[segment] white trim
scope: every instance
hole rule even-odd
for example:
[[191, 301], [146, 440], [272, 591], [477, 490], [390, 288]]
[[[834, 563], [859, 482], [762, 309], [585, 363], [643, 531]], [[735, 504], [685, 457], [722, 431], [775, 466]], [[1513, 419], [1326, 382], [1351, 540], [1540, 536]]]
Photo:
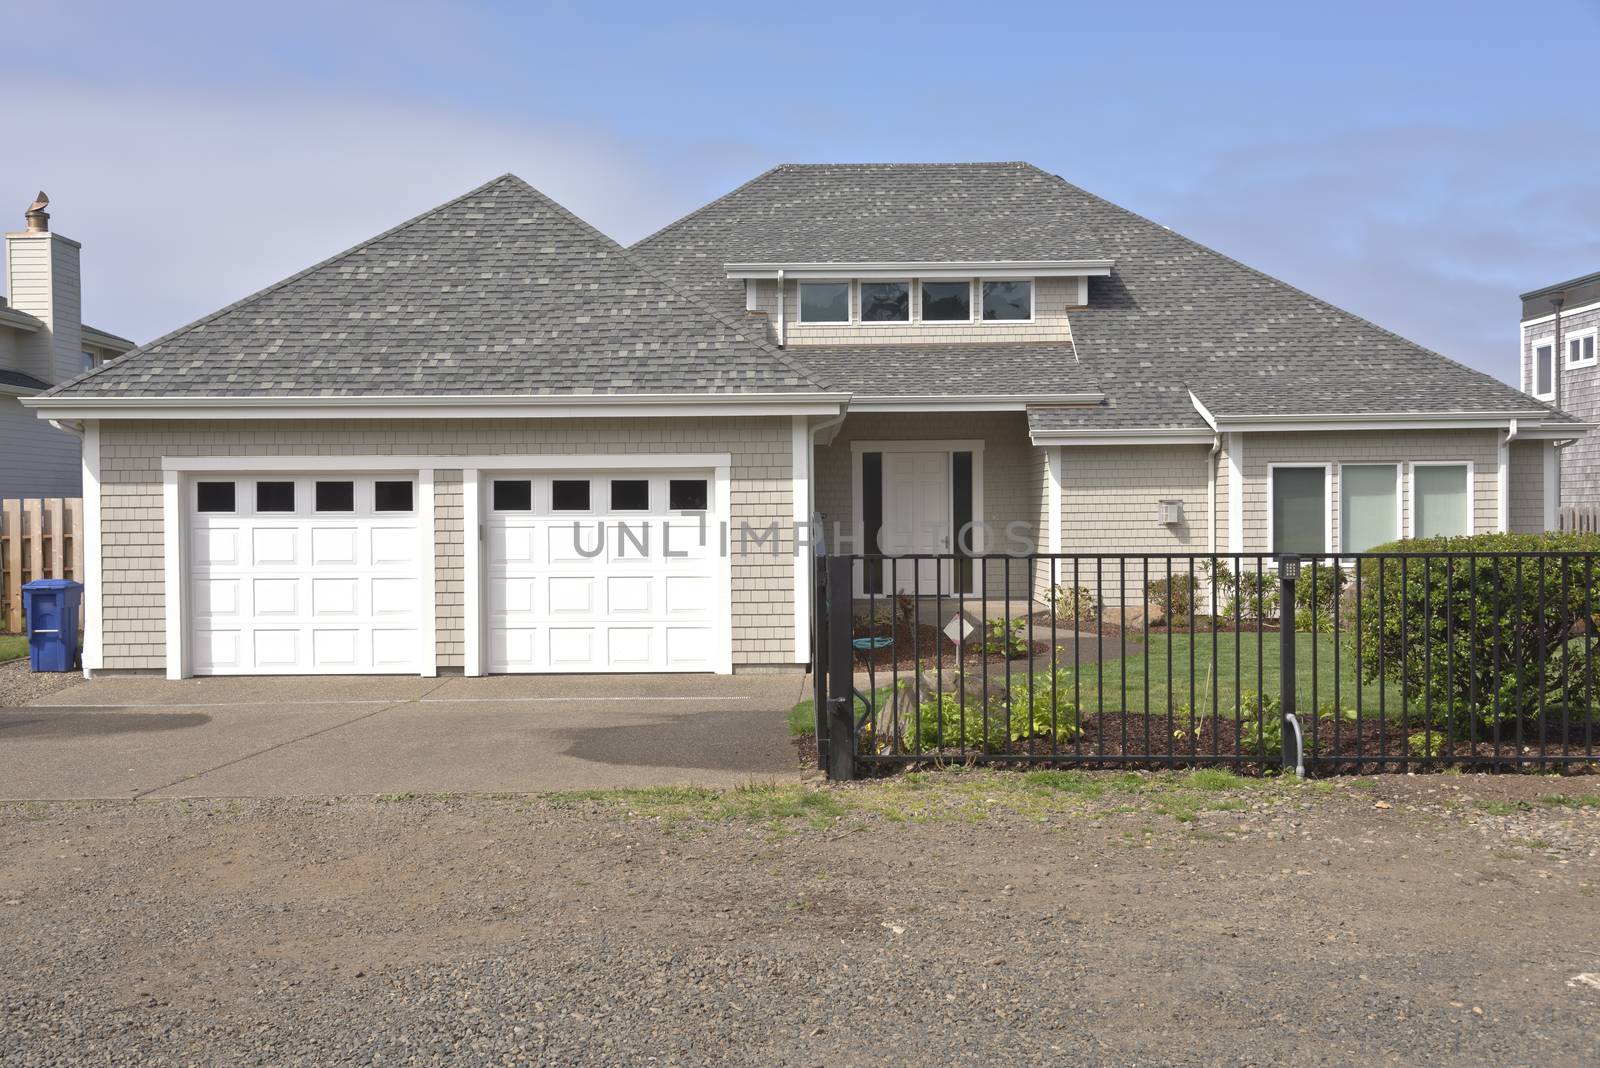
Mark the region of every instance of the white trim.
[[1337, 526], [1338, 544], [1333, 549], [1341, 554], [1348, 552], [1345, 542], [1344, 526], [1347, 513], [1344, 491], [1344, 467], [1390, 467], [1394, 469], [1395, 517], [1395, 536], [1392, 540], [1400, 540], [1404, 531], [1404, 487], [1402, 479], [1403, 461], [1372, 461], [1358, 460], [1354, 461], [1337, 461], [1338, 487], [1338, 502], [1341, 520]]
[[1244, 503], [1245, 481], [1243, 463], [1244, 435], [1239, 432], [1228, 433], [1227, 450], [1229, 470], [1228, 525], [1228, 538], [1227, 553], [1236, 555], [1244, 552]]
[[1152, 431], [1148, 430], [1102, 431], [1030, 431], [1030, 439], [1034, 445], [1057, 444], [1070, 447], [1129, 445], [1149, 446], [1172, 445], [1209, 445], [1214, 437], [1212, 432], [1203, 430]]
[[[721, 592], [722, 610], [717, 624], [716, 633], [720, 651], [717, 657], [715, 673], [727, 675], [732, 674], [732, 613], [731, 544], [716, 555], [719, 562], [717, 580]], [[713, 474], [716, 509], [714, 513], [720, 521], [719, 525], [731, 535], [732, 512], [731, 503], [731, 465], [725, 463], [714, 468]]]
[[1508, 533], [1510, 528], [1510, 444], [1518, 436], [1516, 422], [1513, 420], [1511, 427], [1501, 435], [1497, 444], [1497, 499], [1496, 530], [1501, 533]]
[[1336, 552], [1334, 540], [1333, 509], [1333, 462], [1294, 462], [1268, 462], [1267, 467], [1267, 507], [1266, 512], [1267, 552], [1276, 556], [1278, 552], [1275, 542], [1274, 504], [1275, 486], [1275, 471], [1279, 469], [1304, 469], [1321, 468], [1324, 472], [1324, 495], [1325, 545], [1324, 556], [1333, 556]]
[[[853, 324], [854, 286], [850, 280], [806, 278], [794, 278], [797, 296], [794, 322], [796, 326], [811, 325], [829, 325], [834, 326]], [[808, 285], [822, 284], [833, 285], [843, 281], [846, 291], [846, 316], [843, 320], [822, 319], [812, 320], [804, 317], [804, 287]]]
[[1415, 475], [1417, 467], [1464, 467], [1466, 471], [1466, 536], [1476, 533], [1476, 501], [1474, 465], [1471, 460], [1455, 459], [1451, 460], [1413, 460], [1408, 463], [1407, 480], [1407, 496], [1411, 506], [1407, 509], [1406, 538], [1418, 537], [1416, 530], [1417, 506]]
[[[997, 277], [993, 275], [980, 275], [976, 280], [978, 303], [976, 321], [983, 324], [994, 324], [1006, 326], [1017, 325], [1030, 325], [1036, 323], [1037, 283], [1035, 279], [1018, 279]], [[1029, 314], [1026, 319], [988, 319], [983, 315], [984, 285], [989, 282], [1012, 282], [1014, 281], [1028, 281], [1030, 285]]]
[[[978, 317], [976, 280], [972, 277], [958, 278], [945, 278], [923, 275], [915, 279], [918, 285], [917, 302], [917, 323], [922, 324], [934, 324], [940, 326], [977, 323], [982, 321]], [[968, 316], [964, 319], [928, 319], [926, 315], [926, 296], [923, 289], [929, 281], [936, 282], [950, 282], [965, 281], [968, 287]]]
[[[1486, 412], [1394, 413], [1339, 414], [1329, 413], [1301, 413], [1277, 415], [1216, 415], [1217, 428], [1224, 431], [1245, 430], [1268, 432], [1437, 429], [1504, 429], [1511, 419], [1544, 421], [1551, 420], [1552, 413], [1544, 409]], [[1590, 424], [1568, 423], [1551, 421], [1551, 425], [1581, 434]]]
[[481, 493], [482, 477], [479, 470], [469, 467], [462, 470], [463, 520], [463, 673], [466, 677], [477, 677], [483, 674], [484, 664], [482, 636], [484, 631], [482, 614], [484, 575], [482, 563], [482, 522]]
[[1005, 280], [1033, 277], [1081, 277], [1109, 275], [1114, 262], [1110, 259], [1082, 259], [1076, 260], [1006, 261], [873, 261], [780, 263], [772, 262], [745, 262], [724, 264], [728, 279], [775, 279], [782, 273], [805, 276], [815, 280], [870, 279], [906, 277], [952, 280], [980, 275]]
[[1077, 278], [1076, 283], [1076, 307], [1084, 307], [1088, 306], [1088, 276], [1084, 275]]
[[21, 401], [25, 407], [50, 412], [50, 418], [93, 418], [112, 413], [119, 419], [363, 419], [576, 418], [707, 417], [837, 413], [849, 401], [849, 393], [806, 392], [802, 393], [653, 394], [382, 397], [378, 396], [342, 397], [302, 396], [270, 397], [87, 397], [72, 395], [31, 397]]
[[1559, 524], [1560, 488], [1559, 455], [1554, 442], [1545, 442], [1543, 452], [1543, 480], [1544, 484], [1543, 505], [1544, 530], [1548, 532], [1557, 530]]
[[1045, 394], [1028, 394], [939, 394], [861, 395], [855, 398], [849, 406], [849, 412], [856, 413], [898, 411], [925, 412], [948, 411], [1024, 411], [1031, 407], [1050, 405], [1093, 405], [1105, 400], [1102, 393], [1077, 393]]
[[732, 463], [730, 453], [684, 454], [638, 454], [610, 453], [542, 455], [516, 454], [477, 456], [415, 455], [295, 456], [183, 456], [162, 458], [162, 470], [205, 472], [217, 471], [240, 472], [396, 471], [413, 472], [426, 468], [452, 470], [473, 468], [487, 470], [662, 469], [699, 467], [709, 468]]
[[851, 441], [852, 452], [857, 454], [868, 451], [883, 452], [910, 452], [969, 451], [980, 454], [986, 445], [984, 439], [919, 439], [859, 440]]
[[422, 677], [438, 677], [437, 638], [438, 599], [437, 594], [437, 543], [434, 468], [423, 468], [417, 472], [414, 508], [419, 528], [419, 549], [421, 565], [419, 579], [419, 672]]
[[1061, 446], [1045, 447], [1047, 471], [1047, 551], [1052, 554], [1061, 554], [1063, 541], [1062, 518], [1063, 491], [1062, 466], [1063, 454]]
[[1565, 357], [1561, 365], [1564, 370], [1573, 370], [1596, 366], [1597, 362], [1597, 350], [1600, 350], [1600, 338], [1596, 338], [1600, 331], [1596, 327], [1590, 326], [1563, 333], [1563, 343], [1568, 355], [1574, 342], [1580, 342], [1586, 339], [1591, 340], [1590, 355], [1575, 362]]
[[102, 511], [100, 473], [100, 428], [97, 422], [91, 421], [84, 424], [82, 447], [83, 552], [85, 573], [78, 577], [85, 587], [83, 596], [85, 631], [81, 658], [85, 677], [102, 668], [104, 655], [103, 612], [104, 599], [101, 519]]
[[[794, 663], [808, 663], [810, 659], [811, 568], [812, 554], [810, 545], [801, 543], [800, 532], [809, 529], [811, 489], [811, 457], [809, 419], [797, 415], [792, 422], [791, 453], [792, 474], [791, 487], [794, 538], [792, 575], [793, 587]], [[810, 532], [810, 537], [816, 537], [816, 532]]]
[[185, 479], [179, 471], [168, 470], [163, 472], [163, 511], [165, 650], [166, 677], [172, 681], [188, 677], [188, 649], [186, 639], [185, 547], [189, 539], [184, 517], [183, 499]]
[[[1554, 312], [1543, 316], [1521, 321], [1521, 326], [1525, 333], [1528, 328], [1554, 322], [1556, 316]], [[1562, 318], [1600, 308], [1600, 300], [1587, 304], [1563, 309], [1561, 313]]]
[[1192, 390], [1188, 390], [1189, 395], [1192, 405], [1213, 432], [1219, 432], [1218, 422], [1215, 417], [1199, 399]]

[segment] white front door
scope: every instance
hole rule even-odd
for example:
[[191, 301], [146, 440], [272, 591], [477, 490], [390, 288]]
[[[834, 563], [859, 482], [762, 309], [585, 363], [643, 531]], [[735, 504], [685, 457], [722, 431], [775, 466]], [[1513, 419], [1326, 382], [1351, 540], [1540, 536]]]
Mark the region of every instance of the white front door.
[[488, 670], [492, 672], [632, 672], [721, 670], [727, 659], [728, 580], [722, 569], [721, 540], [725, 502], [715, 500], [716, 482], [708, 471], [669, 472], [620, 470], [615, 472], [497, 473], [485, 479]]
[[422, 667], [422, 613], [434, 607], [423, 603], [423, 560], [414, 475], [234, 475], [196, 474], [188, 487], [192, 663], [194, 674], [417, 673]]
[[[883, 454], [883, 517], [879, 540], [880, 549], [889, 556], [950, 553], [953, 541], [951, 528], [952, 500], [950, 484], [950, 454], [946, 452], [887, 452]], [[948, 563], [944, 561], [923, 561], [912, 564], [885, 565], [884, 588], [892, 585], [894, 592], [919, 592], [925, 594], [948, 590]]]

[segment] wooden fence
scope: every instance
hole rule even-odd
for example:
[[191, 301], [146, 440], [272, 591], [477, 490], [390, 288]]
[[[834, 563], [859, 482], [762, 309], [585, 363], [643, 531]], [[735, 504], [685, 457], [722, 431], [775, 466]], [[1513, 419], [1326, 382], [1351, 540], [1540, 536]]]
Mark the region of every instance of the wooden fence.
[[1558, 530], [1565, 532], [1594, 533], [1600, 532], [1600, 504], [1594, 503], [1563, 505], [1558, 508]]
[[84, 582], [83, 543], [83, 511], [81, 498], [50, 498], [46, 499], [0, 499], [0, 622], [5, 632], [20, 633], [23, 628], [22, 584], [38, 578], [66, 578]]

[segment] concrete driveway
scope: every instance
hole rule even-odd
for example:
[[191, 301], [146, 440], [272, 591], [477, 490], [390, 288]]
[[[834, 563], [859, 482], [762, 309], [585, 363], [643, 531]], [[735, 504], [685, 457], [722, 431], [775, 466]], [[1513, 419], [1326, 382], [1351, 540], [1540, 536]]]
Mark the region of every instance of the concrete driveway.
[[802, 696], [802, 675], [735, 676], [528, 676], [477, 678], [338, 677], [159, 679], [117, 678], [80, 682], [24, 708], [0, 709], [0, 797], [15, 799], [260, 796], [459, 792], [531, 792], [673, 784], [730, 785], [795, 777], [800, 767], [785, 728], [786, 711]]

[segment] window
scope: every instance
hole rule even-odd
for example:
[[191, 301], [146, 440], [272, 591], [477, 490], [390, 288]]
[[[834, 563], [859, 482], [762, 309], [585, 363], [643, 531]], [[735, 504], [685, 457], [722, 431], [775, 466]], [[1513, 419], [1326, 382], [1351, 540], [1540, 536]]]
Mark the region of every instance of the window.
[[1031, 321], [1033, 317], [1033, 283], [1029, 281], [1000, 281], [982, 283], [983, 299], [982, 314], [983, 320], [998, 320]]
[[492, 490], [492, 506], [495, 511], [532, 511], [532, 485], [530, 480], [494, 480]]
[[613, 479], [610, 484], [610, 506], [613, 511], [642, 511], [649, 509], [649, 481], [642, 479]]
[[850, 283], [838, 282], [799, 282], [799, 321], [803, 323], [815, 323], [826, 322], [839, 323], [848, 322], [850, 318], [849, 297]]
[[93, 354], [88, 352], [82, 352], [81, 371], [87, 372], [93, 369], [96, 365], [96, 360]]
[[1596, 364], [1596, 333], [1593, 329], [1588, 331], [1574, 334], [1566, 338], [1567, 350], [1567, 367], [1592, 366]]
[[315, 508], [317, 512], [354, 512], [354, 483], [349, 481], [318, 481], [315, 485]]
[[554, 479], [552, 483], [552, 502], [551, 506], [553, 511], [588, 511], [591, 506], [590, 482], [586, 479]]
[[1271, 469], [1271, 552], [1322, 555], [1327, 553], [1327, 519], [1328, 515], [1327, 488], [1328, 470], [1321, 465], [1313, 467], [1276, 467]]
[[374, 483], [374, 512], [410, 512], [413, 508], [413, 483], [409, 480], [379, 480]]
[[1412, 534], [1416, 537], [1455, 537], [1470, 534], [1469, 511], [1469, 465], [1462, 463], [1437, 464], [1431, 463], [1412, 463]]
[[1552, 344], [1544, 344], [1534, 346], [1533, 363], [1533, 392], [1536, 397], [1546, 398], [1553, 397], [1554, 392], [1553, 379], [1552, 354]]
[[1398, 466], [1387, 464], [1343, 464], [1340, 469], [1341, 493], [1341, 551], [1354, 553], [1370, 551], [1373, 547], [1397, 540], [1400, 536], [1399, 519]]
[[234, 482], [203, 481], [197, 483], [197, 511], [204, 513], [232, 513], [235, 509], [235, 486]]
[[923, 281], [922, 286], [922, 320], [932, 322], [955, 321], [971, 321], [971, 284], [967, 282]]
[[708, 506], [708, 491], [706, 479], [670, 479], [669, 484], [669, 509], [676, 511], [704, 511]]
[[862, 322], [908, 322], [910, 318], [910, 303], [909, 282], [863, 282], [859, 284]]
[[293, 481], [261, 481], [256, 483], [256, 512], [293, 512], [295, 508], [295, 487]]

